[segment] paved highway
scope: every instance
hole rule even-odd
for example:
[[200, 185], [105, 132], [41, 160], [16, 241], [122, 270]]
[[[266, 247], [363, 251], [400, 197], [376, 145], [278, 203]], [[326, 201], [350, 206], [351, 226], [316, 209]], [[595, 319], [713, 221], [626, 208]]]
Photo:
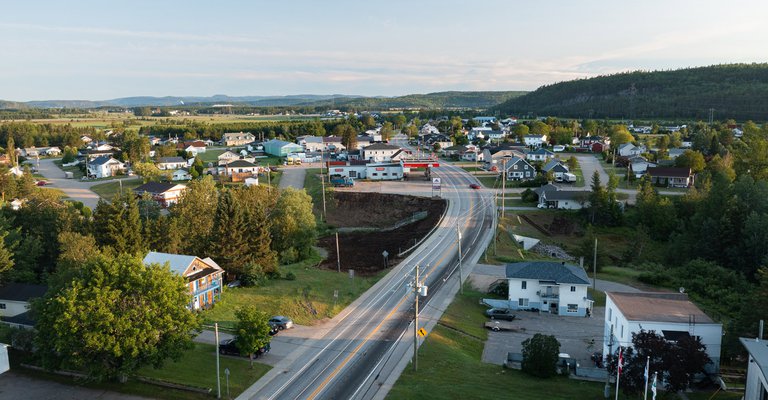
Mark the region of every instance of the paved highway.
[[[240, 399], [365, 399], [382, 398], [412, 358], [414, 297], [407, 284], [413, 280], [415, 265], [420, 265], [420, 278], [429, 288], [428, 296], [420, 299], [420, 326], [430, 331], [459, 287], [457, 224], [462, 233], [462, 250], [465, 265], [473, 265], [481, 255], [492, 235], [495, 218], [492, 196], [482, 190], [473, 190], [468, 186], [476, 180], [461, 169], [448, 165], [443, 165], [432, 174], [442, 179], [442, 196], [449, 201], [445, 215], [431, 235], [425, 239], [417, 249], [373, 287], [335, 318], [333, 326], [287, 357], [260, 380], [237, 398]], [[465, 280], [469, 271], [466, 267], [462, 275]]]

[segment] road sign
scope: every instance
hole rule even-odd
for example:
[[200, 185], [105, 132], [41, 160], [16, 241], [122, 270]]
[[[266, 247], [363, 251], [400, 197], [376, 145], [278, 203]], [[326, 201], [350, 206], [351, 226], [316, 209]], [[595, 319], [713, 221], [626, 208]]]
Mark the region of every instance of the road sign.
[[419, 336], [424, 337], [427, 335], [427, 331], [423, 328], [420, 328], [417, 332]]
[[437, 191], [441, 190], [441, 178], [432, 178], [432, 189]]
[[382, 256], [386, 258], [387, 256], [388, 258], [389, 253], [385, 250], [382, 252]]

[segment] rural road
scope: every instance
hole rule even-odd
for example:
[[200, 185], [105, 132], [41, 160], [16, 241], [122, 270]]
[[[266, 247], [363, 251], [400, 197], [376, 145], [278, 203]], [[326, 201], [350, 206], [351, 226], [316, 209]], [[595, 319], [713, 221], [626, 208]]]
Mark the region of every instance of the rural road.
[[[93, 210], [96, 206], [100, 197], [90, 189], [92, 186], [117, 180], [118, 179], [107, 180], [85, 181], [74, 179], [66, 179], [63, 172], [58, 166], [54, 164], [54, 159], [39, 159], [38, 173], [51, 183], [51, 187], [61, 190], [68, 198], [74, 201], [79, 201]], [[126, 177], [125, 179], [136, 179]]]

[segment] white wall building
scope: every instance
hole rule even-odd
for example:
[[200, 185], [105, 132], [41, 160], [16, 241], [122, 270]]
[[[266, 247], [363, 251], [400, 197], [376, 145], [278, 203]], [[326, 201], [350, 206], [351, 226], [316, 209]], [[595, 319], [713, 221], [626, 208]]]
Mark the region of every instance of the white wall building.
[[88, 176], [96, 178], [101, 178], [115, 176], [120, 171], [124, 170], [125, 164], [109, 156], [100, 156], [88, 162]]
[[545, 144], [546, 144], [547, 136], [545, 135], [538, 135], [533, 134], [529, 135], [525, 135], [524, 138], [524, 142], [526, 146], [532, 146], [539, 147]]
[[[638, 333], [642, 330], [653, 331], [669, 340], [675, 340], [683, 335], [701, 338], [701, 342], [706, 346], [706, 352], [714, 363], [707, 368], [708, 372], [715, 372], [719, 370], [722, 334], [722, 325], [715, 322], [690, 301], [685, 294], [677, 293], [629, 293], [607, 292], [604, 326], [604, 333], [603, 354], [607, 355], [610, 351], [617, 352], [618, 346], [631, 347], [632, 333]], [[611, 332], [613, 332], [613, 345], [609, 352], [609, 344], [611, 340]]]
[[375, 143], [362, 148], [362, 158], [365, 160], [369, 160], [375, 162], [384, 162], [391, 161], [393, 156], [400, 151], [399, 147], [383, 143]]
[[483, 299], [485, 303], [493, 307], [506, 308], [517, 310], [538, 310], [555, 314], [570, 316], [584, 316], [592, 310], [593, 301], [588, 297], [587, 290], [590, 283], [585, 271], [579, 266], [564, 263], [541, 261], [531, 261], [507, 264], [506, 271], [509, 287], [508, 300], [501, 300]]
[[740, 338], [741, 343], [746, 349], [749, 354], [748, 361], [748, 365], [744, 396], [743, 400], [768, 400], [768, 341], [749, 338]]

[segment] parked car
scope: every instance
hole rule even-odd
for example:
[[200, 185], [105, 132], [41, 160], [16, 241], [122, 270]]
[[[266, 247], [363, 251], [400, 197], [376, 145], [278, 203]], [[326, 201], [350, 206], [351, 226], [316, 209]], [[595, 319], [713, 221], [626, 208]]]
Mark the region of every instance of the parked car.
[[[225, 355], [234, 355], [239, 356], [241, 355], [240, 351], [237, 346], [236, 338], [231, 339], [226, 339], [221, 341], [219, 345], [219, 353]], [[257, 358], [262, 355], [270, 351], [270, 343], [260, 349], [254, 354], [254, 358]]]
[[36, 184], [38, 186], [45, 186], [49, 184], [49, 182], [41, 180], [39, 181], [37, 181]]
[[227, 287], [232, 288], [238, 287], [242, 285], [241, 284], [240, 280], [236, 280], [231, 282], [227, 285]]
[[485, 311], [485, 315], [489, 317], [493, 320], [504, 320], [511, 321], [515, 319], [516, 315], [509, 309], [492, 308]]
[[476, 184], [474, 183], [469, 185], [469, 187], [472, 189], [479, 189], [481, 188], [479, 184]]
[[283, 316], [274, 316], [268, 320], [271, 327], [279, 329], [279, 330], [290, 329], [294, 327], [294, 323], [290, 318]]

